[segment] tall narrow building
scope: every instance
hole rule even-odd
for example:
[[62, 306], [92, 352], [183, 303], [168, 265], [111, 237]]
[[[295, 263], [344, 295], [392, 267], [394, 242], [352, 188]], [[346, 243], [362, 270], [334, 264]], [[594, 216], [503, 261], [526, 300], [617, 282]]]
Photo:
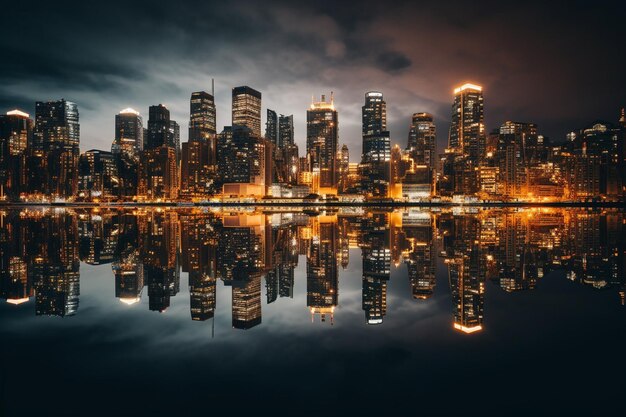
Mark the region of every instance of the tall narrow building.
[[455, 97], [453, 105], [451, 118], [452, 122], [449, 134], [449, 142], [448, 147], [458, 153], [468, 156], [470, 162], [474, 165], [478, 165], [478, 163], [484, 156], [486, 137], [484, 118], [483, 88], [481, 86], [467, 83], [455, 89], [454, 92]]
[[390, 142], [390, 135], [386, 123], [386, 103], [383, 98], [383, 93], [373, 91], [365, 94], [365, 103], [362, 107], [362, 164], [361, 168], [362, 172], [362, 187], [367, 196], [379, 198], [388, 197], [389, 193], [391, 149]]
[[213, 95], [203, 91], [193, 92], [191, 96], [190, 103], [189, 141], [203, 141], [208, 140], [216, 134], [216, 108]]
[[[80, 135], [78, 107], [75, 103], [62, 99], [57, 101], [41, 102], [36, 102], [35, 128], [33, 136], [33, 152], [41, 151], [45, 164], [28, 168], [36, 170], [45, 167], [45, 178], [42, 191], [52, 198], [65, 199], [71, 198], [76, 194], [78, 183], [78, 173], [79, 141]], [[36, 176], [41, 176], [41, 172], [35, 172]]]
[[278, 141], [277, 146], [282, 149], [286, 147], [294, 144], [294, 130], [293, 115], [286, 116], [281, 114], [279, 117], [278, 122], [279, 129], [278, 134]]
[[143, 120], [139, 112], [131, 108], [127, 108], [120, 111], [115, 117], [115, 138], [110, 151], [115, 155], [123, 153], [130, 155], [137, 155], [143, 148], [143, 135], [144, 131], [143, 124]]
[[338, 140], [338, 113], [334, 105], [334, 100], [332, 92], [330, 102], [326, 101], [325, 95], [322, 94], [320, 102], [313, 102], [307, 112], [307, 152], [312, 171], [319, 174], [319, 188], [334, 189], [337, 187], [338, 179], [338, 166], [337, 162]]
[[32, 140], [33, 125], [33, 121], [28, 114], [17, 110], [13, 110], [4, 115], [0, 115], [0, 200], [17, 200], [22, 191], [26, 191], [24, 173], [27, 144]]
[[269, 141], [276, 146], [278, 143], [278, 139], [279, 135], [278, 130], [278, 118], [277, 113], [273, 110], [267, 109], [266, 121], [265, 138]]
[[413, 160], [415, 164], [428, 166], [432, 169], [436, 169], [436, 128], [431, 114], [423, 112], [413, 114], [408, 139], [407, 150], [410, 156]]
[[249, 128], [256, 137], [261, 137], [261, 100], [262, 96], [260, 92], [248, 86], [240, 86], [232, 89], [232, 126], [245, 126]]
[[168, 109], [161, 104], [158, 105], [150, 106], [146, 141], [144, 145], [144, 150], [149, 150], [164, 146], [175, 148], [175, 144], [173, 142], [173, 138], [170, 132], [170, 113]]

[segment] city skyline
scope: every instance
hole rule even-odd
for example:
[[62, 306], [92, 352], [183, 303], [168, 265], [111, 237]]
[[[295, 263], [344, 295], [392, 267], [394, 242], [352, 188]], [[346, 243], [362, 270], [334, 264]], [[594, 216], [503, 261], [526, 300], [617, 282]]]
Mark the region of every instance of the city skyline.
[[[211, 79], [215, 80], [218, 131], [229, 124], [230, 88], [246, 84], [264, 93], [261, 126], [265, 125], [265, 108], [294, 115], [295, 141], [303, 150], [306, 125], [303, 111], [310, 102], [310, 95], [334, 90], [341, 117], [340, 143], [348, 143], [354, 163], [361, 145], [359, 104], [365, 91], [382, 91], [388, 104], [388, 121], [392, 144], [404, 145], [413, 112], [431, 112], [438, 127], [450, 124], [449, 101], [452, 88], [465, 81], [481, 84], [485, 90], [485, 121], [489, 130], [508, 120], [536, 123], [545, 135], [559, 142], [569, 130], [580, 128], [593, 119], [614, 120], [614, 110], [624, 106], [625, 84], [619, 68], [623, 68], [623, 58], [619, 52], [618, 17], [606, 3], [565, 7], [565, 2], [547, 5], [519, 5], [483, 4], [473, 7], [457, 3], [423, 6], [401, 2], [384, 6], [366, 2], [359, 12], [348, 4], [325, 3], [294, 6], [279, 1], [263, 7], [245, 2], [218, 8], [211, 4], [186, 4], [172, 10], [171, 19], [159, 20], [165, 10], [158, 6], [149, 7], [138, 2], [124, 8], [135, 20], [122, 18], [111, 12], [120, 5], [95, 6], [101, 21], [87, 31], [82, 19], [95, 11], [82, 5], [61, 5], [57, 12], [39, 4], [26, 15], [12, 4], [5, 16], [19, 17], [3, 20], [3, 29], [20, 38], [19, 48], [7, 35], [0, 43], [4, 56], [20, 55], [22, 59], [9, 59], [0, 71], [0, 109], [3, 113], [16, 107], [33, 115], [35, 101], [64, 97], [81, 105], [81, 150], [107, 149], [114, 136], [109, 117], [130, 106], [147, 118], [147, 106], [163, 102], [182, 127], [181, 143], [187, 140], [188, 96], [191, 91], [211, 91]], [[32, 26], [43, 32], [53, 23], [67, 23], [69, 18], [78, 25], [76, 31], [59, 31], [42, 41], [32, 36]], [[436, 137], [439, 151], [447, 141], [447, 129], [438, 128]], [[605, 57], [611, 65], [594, 65], [586, 56]], [[217, 37], [203, 34], [204, 27], [216, 28]], [[265, 57], [278, 55], [280, 66]], [[186, 39], [194, 39], [194, 47], [186, 46]], [[420, 25], [410, 21], [409, 16], [417, 16]], [[585, 42], [562, 41], [584, 37]], [[16, 26], [16, 22], [29, 21], [28, 25]], [[58, 13], [67, 6], [69, 13]], [[558, 12], [559, 20], [550, 20]]]

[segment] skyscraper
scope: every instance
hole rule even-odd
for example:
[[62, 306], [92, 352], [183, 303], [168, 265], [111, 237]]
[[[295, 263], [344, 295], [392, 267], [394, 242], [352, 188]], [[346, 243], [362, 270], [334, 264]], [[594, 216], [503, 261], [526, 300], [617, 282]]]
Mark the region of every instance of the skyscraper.
[[139, 112], [131, 108], [126, 108], [121, 111], [115, 117], [115, 138], [110, 151], [115, 154], [125, 153], [129, 155], [137, 155], [143, 148], [143, 134], [144, 130], [143, 125], [143, 120]]
[[267, 110], [266, 124], [265, 137], [266, 139], [276, 146], [278, 143], [279, 134], [278, 131], [279, 126], [278, 123], [278, 118], [277, 114], [274, 110], [268, 109]]
[[432, 114], [421, 112], [413, 114], [410, 128], [408, 138], [407, 150], [416, 165], [425, 165], [430, 166], [431, 170], [436, 168], [436, 129]]
[[[41, 102], [36, 103], [35, 129], [33, 136], [33, 144], [32, 148], [34, 152], [40, 152], [45, 170], [42, 191], [53, 198], [59, 198], [63, 199], [70, 198], [76, 194], [78, 177], [77, 169], [79, 153], [79, 141], [80, 135], [78, 107], [75, 103], [62, 99], [57, 101]], [[28, 168], [35, 170], [39, 169], [43, 166], [38, 164]], [[35, 175], [41, 177], [41, 172], [36, 172]]]
[[469, 162], [476, 166], [480, 160], [484, 155], [486, 136], [484, 121], [484, 115], [483, 90], [481, 86], [467, 83], [455, 89], [454, 92], [455, 96], [452, 108], [451, 125], [449, 135], [449, 142], [448, 147], [456, 152], [469, 157]]
[[337, 165], [338, 137], [338, 113], [334, 105], [334, 100], [332, 92], [330, 102], [326, 102], [325, 95], [321, 95], [321, 101], [312, 103], [310, 109], [307, 110], [307, 153], [309, 158], [312, 171], [319, 173], [319, 188], [336, 188], [338, 180]]
[[205, 92], [192, 92], [190, 103], [189, 141], [182, 144], [181, 159], [181, 194], [190, 197], [196, 197], [205, 196], [214, 191], [212, 186], [215, 180], [216, 168], [216, 110], [213, 96]]
[[282, 149], [290, 145], [294, 145], [294, 132], [293, 115], [286, 116], [281, 114], [278, 120], [279, 130], [278, 135], [278, 147]]
[[386, 105], [382, 93], [373, 91], [365, 94], [365, 103], [362, 109], [362, 162], [361, 166], [362, 188], [368, 196], [375, 197], [388, 197], [389, 193], [391, 149], [390, 142], [390, 135], [386, 128]]
[[150, 106], [149, 111], [149, 117], [147, 131], [147, 139], [144, 145], [144, 149], [147, 150], [153, 149], [164, 146], [175, 148], [174, 139], [170, 133], [170, 113], [168, 109], [161, 104]]
[[25, 153], [28, 144], [32, 139], [33, 123], [28, 114], [17, 110], [13, 110], [4, 115], [0, 115], [0, 199], [7, 199], [14, 200], [18, 199], [20, 193], [25, 182], [23, 178], [24, 169]]
[[365, 96], [365, 103], [362, 107], [363, 163], [374, 162], [385, 162], [390, 160], [390, 155], [391, 151], [389, 134], [386, 124], [386, 103], [383, 98], [383, 94], [379, 92], [368, 92]]
[[232, 93], [232, 126], [245, 126], [249, 128], [256, 137], [261, 137], [261, 93], [247, 86], [243, 86], [233, 88]]
[[204, 141], [208, 140], [216, 134], [216, 108], [213, 95], [203, 91], [193, 92], [191, 96], [190, 103], [189, 141]]

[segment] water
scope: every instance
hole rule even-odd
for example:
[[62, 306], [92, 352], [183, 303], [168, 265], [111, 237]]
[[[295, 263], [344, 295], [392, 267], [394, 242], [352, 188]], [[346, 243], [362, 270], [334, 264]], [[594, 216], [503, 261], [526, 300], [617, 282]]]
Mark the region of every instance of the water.
[[0, 415], [63, 416], [67, 415], [148, 416], [209, 415], [380, 415], [621, 414], [623, 410], [626, 329], [624, 213], [611, 210], [558, 209], [460, 210], [347, 210], [314, 212], [212, 211], [198, 209], [117, 211], [38, 209], [1, 212], [0, 305]]

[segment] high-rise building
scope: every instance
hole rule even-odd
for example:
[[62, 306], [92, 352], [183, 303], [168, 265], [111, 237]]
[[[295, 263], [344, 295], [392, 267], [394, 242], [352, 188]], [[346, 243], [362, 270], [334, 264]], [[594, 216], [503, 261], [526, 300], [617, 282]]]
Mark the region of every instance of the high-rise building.
[[174, 148], [166, 146], [161, 146], [156, 148], [143, 151], [142, 157], [140, 161], [139, 174], [138, 197], [151, 201], [161, 199], [169, 200], [177, 198], [178, 194], [178, 169], [176, 161], [176, 154]]
[[498, 186], [498, 192], [509, 197], [525, 197], [530, 193], [529, 173], [531, 161], [531, 150], [535, 148], [538, 140], [537, 128], [536, 124], [507, 121], [500, 127], [499, 134], [499, 138], [496, 150], [496, 159], [498, 166], [499, 177]]
[[261, 100], [262, 96], [260, 92], [248, 86], [234, 87], [232, 93], [232, 126], [245, 126], [249, 128], [255, 136], [261, 138]]
[[482, 86], [467, 83], [455, 89], [454, 92], [455, 96], [452, 108], [452, 119], [449, 135], [449, 140], [448, 147], [458, 153], [462, 154], [469, 157], [469, 162], [475, 166], [477, 166], [479, 162], [484, 156], [486, 136], [484, 120], [484, 113], [483, 90]]
[[279, 117], [278, 122], [279, 129], [278, 136], [278, 141], [277, 146], [282, 149], [290, 145], [294, 145], [294, 132], [293, 115], [286, 116], [281, 114]]
[[90, 150], [80, 155], [78, 169], [79, 173], [78, 186], [78, 197], [84, 199], [90, 200], [94, 199], [109, 200], [116, 198], [118, 194], [118, 189], [119, 179], [115, 157], [112, 153], [98, 150]]
[[[32, 149], [35, 153], [40, 152], [44, 168], [45, 167], [42, 192], [53, 198], [66, 199], [71, 198], [76, 194], [78, 182], [78, 174], [77, 170], [79, 153], [79, 141], [80, 135], [78, 107], [75, 103], [62, 99], [57, 101], [41, 102], [36, 102], [35, 131], [34, 129]], [[30, 170], [39, 170], [43, 165], [37, 164], [29, 165]], [[41, 177], [42, 172], [36, 171], [34, 175]]]
[[274, 146], [278, 146], [279, 130], [278, 117], [277, 113], [273, 110], [267, 109], [266, 121], [265, 138], [266, 139], [271, 142]]
[[428, 165], [433, 171], [436, 167], [436, 129], [432, 114], [421, 112], [419, 113], [414, 113], [409, 131], [407, 149], [415, 164], [420, 165]]
[[364, 163], [375, 162], [386, 162], [390, 160], [391, 149], [389, 135], [387, 130], [386, 103], [383, 98], [383, 94], [379, 92], [368, 92], [365, 96], [365, 103], [362, 107], [362, 124], [363, 146], [363, 153], [362, 159]]
[[218, 137], [218, 170], [223, 190], [223, 194], [229, 196], [265, 196], [271, 183], [272, 175], [272, 146], [270, 142], [254, 134], [248, 127], [239, 125], [231, 127], [227, 126]]
[[21, 192], [27, 190], [24, 188], [25, 182], [24, 174], [25, 168], [25, 152], [27, 148], [27, 144], [32, 141], [33, 123], [28, 114], [17, 110], [13, 110], [4, 115], [0, 115], [0, 200], [6, 199], [13, 200], [17, 200]]
[[129, 155], [137, 155], [143, 148], [143, 134], [144, 130], [143, 125], [143, 120], [139, 112], [131, 108], [126, 108], [121, 111], [115, 117], [115, 138], [110, 151], [115, 154], [125, 153]]
[[164, 105], [160, 104], [158, 105], [150, 106], [146, 140], [144, 144], [144, 149], [149, 150], [164, 146], [170, 147], [174, 149], [176, 148], [173, 135], [171, 131], [170, 114], [169, 110]]
[[337, 187], [338, 177], [337, 169], [338, 133], [338, 113], [334, 105], [334, 99], [331, 92], [330, 102], [327, 102], [323, 94], [319, 102], [313, 102], [307, 112], [307, 154], [310, 161], [310, 167], [313, 173], [319, 175], [317, 188], [333, 189]]
[[205, 141], [209, 140], [216, 135], [216, 108], [213, 95], [203, 91], [193, 92], [191, 96], [190, 103], [189, 141]]

